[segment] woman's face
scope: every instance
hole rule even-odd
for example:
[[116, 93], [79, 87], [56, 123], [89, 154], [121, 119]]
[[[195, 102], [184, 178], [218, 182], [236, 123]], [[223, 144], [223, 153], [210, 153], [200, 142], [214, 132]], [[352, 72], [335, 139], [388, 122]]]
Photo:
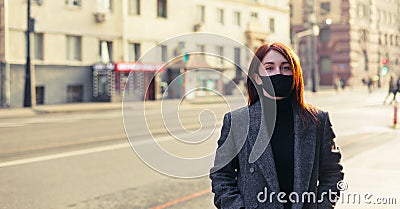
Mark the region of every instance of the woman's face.
[[[293, 81], [293, 73], [291, 65], [287, 59], [281, 54], [274, 50], [270, 50], [265, 56], [262, 60], [258, 72], [254, 73], [253, 78], [258, 85], [262, 86], [264, 96], [272, 99], [281, 100], [287, 97], [291, 93], [292, 89], [291, 89]], [[270, 79], [273, 89], [272, 91], [270, 86], [267, 83]]]
[[291, 65], [287, 59], [281, 54], [274, 50], [270, 50], [266, 55], [261, 62], [261, 64], [258, 70], [259, 70], [259, 75], [264, 76], [271, 76], [279, 74], [286, 75], [293, 75], [293, 73]]

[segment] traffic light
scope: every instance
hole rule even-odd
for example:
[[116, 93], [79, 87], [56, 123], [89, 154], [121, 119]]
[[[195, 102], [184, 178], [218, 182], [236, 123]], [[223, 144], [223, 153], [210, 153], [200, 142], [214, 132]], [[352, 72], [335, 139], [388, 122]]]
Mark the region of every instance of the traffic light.
[[388, 63], [389, 65], [389, 60], [387, 58], [383, 58], [382, 61], [382, 66], [383, 64], [381, 74], [384, 76], [388, 74], [389, 68]]

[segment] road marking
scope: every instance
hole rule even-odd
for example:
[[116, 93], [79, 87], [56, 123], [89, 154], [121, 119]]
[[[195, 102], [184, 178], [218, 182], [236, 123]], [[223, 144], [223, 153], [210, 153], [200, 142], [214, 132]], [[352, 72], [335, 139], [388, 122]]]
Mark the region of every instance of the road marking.
[[122, 143], [120, 144], [112, 145], [80, 150], [74, 151], [61, 153], [30, 158], [22, 159], [18, 160], [8, 161], [0, 163], [0, 168], [5, 167], [24, 164], [39, 162], [56, 159], [69, 157], [82, 155], [100, 152], [119, 149], [131, 146], [127, 143]]
[[69, 141], [61, 143], [62, 142], [54, 143], [47, 143], [46, 145], [38, 146], [33, 146], [20, 149], [9, 149], [5, 151], [0, 151], [0, 155], [21, 154], [34, 151], [40, 151], [48, 149], [60, 148], [64, 147], [82, 145], [99, 142], [108, 142], [113, 140], [126, 139], [126, 135], [124, 134], [119, 134], [117, 135], [113, 135], [97, 137], [87, 138], [83, 139], [78, 142], [73, 141]]
[[205, 190], [191, 194], [190, 195], [179, 198], [165, 203], [151, 208], [149, 209], [163, 209], [179, 203], [184, 202], [191, 199], [201, 196], [202, 196], [211, 192], [211, 188]]
[[14, 123], [1, 123], [0, 126], [0, 128], [8, 128], [19, 127], [26, 126], [26, 124]]
[[[41, 156], [37, 157], [21, 159], [17, 160], [10, 161], [0, 162], [0, 168], [5, 167], [25, 164], [44, 161], [57, 159], [76, 156], [89, 154], [101, 152], [115, 150], [130, 147], [130, 143], [120, 143], [118, 144], [110, 145], [106, 146], [91, 148], [73, 151], [54, 154]], [[145, 139], [138, 141], [134, 142], [136, 147], [137, 146], [144, 145], [152, 143], [154, 143], [154, 139]], [[172, 138], [171, 136], [165, 136], [163, 137], [157, 137], [156, 140], [157, 142], [161, 142], [169, 140], [173, 139]]]

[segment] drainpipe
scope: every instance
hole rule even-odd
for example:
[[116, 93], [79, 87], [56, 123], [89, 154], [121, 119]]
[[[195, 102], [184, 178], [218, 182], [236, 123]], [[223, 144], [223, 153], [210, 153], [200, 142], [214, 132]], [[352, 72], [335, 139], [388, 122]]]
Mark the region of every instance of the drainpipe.
[[5, 98], [3, 103], [4, 107], [10, 107], [11, 103], [11, 88], [10, 81], [11, 83], [10, 62], [9, 63], [10, 59], [9, 35], [9, 13], [8, 0], [4, 0], [3, 8], [4, 10], [4, 55], [5, 69], [4, 90]]

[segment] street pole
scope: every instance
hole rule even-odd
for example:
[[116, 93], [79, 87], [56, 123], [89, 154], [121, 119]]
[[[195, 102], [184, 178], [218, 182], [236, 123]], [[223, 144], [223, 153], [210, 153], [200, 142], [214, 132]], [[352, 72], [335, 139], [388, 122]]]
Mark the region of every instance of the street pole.
[[[318, 71], [316, 67], [316, 41], [314, 36], [310, 36], [309, 39], [309, 50], [310, 60], [311, 70], [310, 68], [311, 74], [312, 92], [317, 92], [318, 90], [318, 86], [319, 80], [318, 75]], [[311, 30], [315, 27], [316, 23], [315, 3], [314, 0], [309, 0], [309, 22], [310, 30]]]
[[24, 98], [24, 102], [23, 106], [26, 107], [32, 107], [33, 103], [32, 94], [32, 83], [31, 62], [31, 44], [30, 37], [31, 33], [34, 29], [34, 21], [31, 17], [31, 0], [27, 0], [27, 21], [26, 42], [26, 58], [25, 73], [25, 77]]

